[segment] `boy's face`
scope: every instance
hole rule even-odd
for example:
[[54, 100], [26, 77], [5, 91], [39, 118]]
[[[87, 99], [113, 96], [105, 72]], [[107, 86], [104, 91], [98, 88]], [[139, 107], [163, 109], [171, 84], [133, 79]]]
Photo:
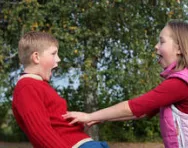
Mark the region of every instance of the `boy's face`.
[[174, 41], [172, 37], [172, 31], [170, 27], [166, 26], [167, 27], [164, 27], [160, 34], [159, 38], [159, 42], [158, 42], [155, 47], [158, 57], [159, 55], [159, 59], [158, 61], [161, 66], [165, 69], [166, 68], [171, 64], [178, 61], [179, 56], [181, 53], [179, 49], [179, 45], [176, 43]]
[[58, 55], [58, 48], [55, 46], [50, 46], [41, 53], [39, 55], [39, 65], [38, 65], [40, 69], [39, 70], [39, 74], [43, 79], [44, 80], [49, 81], [51, 76], [52, 76], [52, 69], [53, 69], [58, 66], [58, 62], [60, 62], [60, 59]]

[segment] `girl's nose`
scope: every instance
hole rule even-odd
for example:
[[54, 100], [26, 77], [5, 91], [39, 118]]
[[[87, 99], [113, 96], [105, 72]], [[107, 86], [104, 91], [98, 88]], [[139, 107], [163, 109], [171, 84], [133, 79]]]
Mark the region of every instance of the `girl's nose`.
[[155, 48], [155, 51], [159, 50], [158, 49], [158, 43], [157, 43], [154, 48]]

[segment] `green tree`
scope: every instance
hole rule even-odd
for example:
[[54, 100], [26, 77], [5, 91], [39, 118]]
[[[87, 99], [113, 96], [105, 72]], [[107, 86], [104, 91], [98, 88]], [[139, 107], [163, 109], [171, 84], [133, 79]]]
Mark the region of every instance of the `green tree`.
[[[3, 11], [4, 20], [8, 24], [1, 30], [3, 38], [2, 41], [1, 53], [2, 57], [9, 57], [7, 61], [5, 71], [1, 76], [7, 76], [8, 82], [13, 85], [2, 85], [1, 88], [7, 88], [8, 99], [10, 98], [16, 75], [20, 71], [20, 66], [17, 57], [17, 43], [21, 35], [28, 31], [35, 30], [48, 32], [54, 35], [59, 41], [60, 45], [59, 52], [62, 62], [59, 70], [55, 73], [54, 77], [59, 77], [73, 69], [76, 75], [69, 77], [70, 86], [63, 89], [57, 89], [62, 96], [69, 101], [70, 110], [80, 110], [90, 112], [109, 106], [120, 101], [135, 97], [147, 91], [152, 88], [160, 82], [159, 74], [160, 68], [156, 66], [154, 48], [159, 32], [169, 19], [185, 19], [184, 5], [183, 1], [167, 0], [157, 1], [159, 0], [144, 0], [140, 1], [124, 0], [93, 0], [89, 1], [85, 0], [76, 1], [56, 0], [51, 1], [45, 0], [21, 0], [13, 3], [9, 1], [3, 5]], [[98, 139], [98, 132], [102, 139], [123, 141], [124, 140], [133, 140], [143, 134], [152, 139], [159, 135], [159, 131], [156, 117], [152, 120], [148, 121], [147, 119], [138, 121], [122, 122], [110, 123], [101, 125], [100, 134], [96, 125], [89, 133], [96, 139]], [[71, 85], [79, 75], [80, 86], [75, 90]], [[2, 50], [4, 46], [7, 50]], [[105, 132], [109, 133], [108, 136]]]

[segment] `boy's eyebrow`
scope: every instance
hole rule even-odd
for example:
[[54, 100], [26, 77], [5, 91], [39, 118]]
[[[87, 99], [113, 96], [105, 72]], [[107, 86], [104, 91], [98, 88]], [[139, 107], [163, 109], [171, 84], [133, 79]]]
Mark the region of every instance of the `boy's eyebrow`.
[[58, 52], [58, 49], [54, 49], [53, 52]]

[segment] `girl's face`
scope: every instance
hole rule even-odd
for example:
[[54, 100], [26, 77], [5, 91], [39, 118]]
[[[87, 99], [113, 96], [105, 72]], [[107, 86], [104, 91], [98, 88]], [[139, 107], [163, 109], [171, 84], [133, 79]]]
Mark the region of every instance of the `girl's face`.
[[155, 45], [156, 53], [158, 56], [158, 62], [164, 69], [168, 67], [171, 64], [178, 61], [178, 57], [181, 53], [179, 49], [179, 47], [177, 43], [175, 43], [172, 37], [172, 32], [170, 27], [166, 26], [165, 26], [160, 33], [159, 40], [157, 44]]
[[60, 59], [58, 55], [58, 48], [55, 46], [51, 46], [39, 55], [40, 63], [39, 61], [40, 68], [39, 73], [40, 71], [39, 75], [43, 78], [43, 80], [49, 81], [52, 74], [52, 70], [56, 67], [58, 66], [58, 62], [60, 62]]

